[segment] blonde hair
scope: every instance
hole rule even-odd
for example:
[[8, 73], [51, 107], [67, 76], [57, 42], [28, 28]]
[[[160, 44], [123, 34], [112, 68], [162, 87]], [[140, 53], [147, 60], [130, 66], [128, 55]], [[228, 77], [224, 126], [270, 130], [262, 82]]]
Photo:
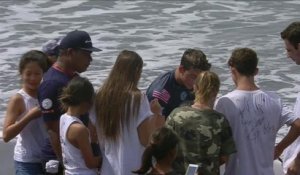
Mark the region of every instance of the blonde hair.
[[194, 88], [195, 90], [195, 101], [198, 102], [208, 102], [211, 98], [214, 93], [218, 93], [220, 85], [220, 81], [218, 76], [216, 73], [209, 71], [204, 71], [197, 76], [195, 84], [196, 87]]
[[96, 107], [97, 122], [99, 127], [102, 131], [103, 137], [115, 141], [119, 138], [121, 129], [122, 129], [129, 125], [130, 121], [133, 117], [136, 117], [139, 111], [141, 98], [141, 93], [137, 86], [141, 75], [143, 64], [143, 60], [137, 53], [133, 51], [123, 50], [118, 56], [116, 61], [108, 77], [98, 91], [96, 95], [96, 99], [95, 103]]

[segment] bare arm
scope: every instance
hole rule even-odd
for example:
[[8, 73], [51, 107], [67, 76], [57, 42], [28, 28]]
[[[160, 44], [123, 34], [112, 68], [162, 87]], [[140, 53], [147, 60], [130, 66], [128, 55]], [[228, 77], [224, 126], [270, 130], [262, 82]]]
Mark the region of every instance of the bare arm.
[[48, 132], [51, 145], [58, 159], [58, 160], [62, 160], [62, 154], [60, 142], [59, 137], [59, 119], [57, 122], [57, 120], [55, 121], [48, 121], [44, 124], [46, 124], [46, 128]]
[[157, 129], [164, 126], [165, 122], [165, 117], [161, 115], [161, 108], [159, 104], [157, 99], [155, 99], [150, 102], [151, 111], [155, 114], [150, 117], [146, 119], [139, 125], [138, 129], [138, 133], [140, 142], [143, 146], [147, 146], [149, 142], [149, 139], [152, 133]]
[[89, 142], [89, 134], [88, 130], [84, 125], [77, 123], [71, 125], [67, 133], [67, 138], [70, 142], [71, 143], [80, 150], [85, 162], [86, 166], [89, 168], [99, 168], [100, 166], [101, 160], [99, 156], [95, 157], [93, 154], [90, 143]]
[[225, 162], [225, 166], [226, 165], [229, 159], [229, 156], [227, 155], [225, 156], [220, 156], [219, 161], [220, 159], [220, 166], [224, 164]]
[[281, 155], [285, 148], [287, 148], [300, 134], [300, 119], [298, 118], [292, 123], [289, 131], [287, 135], [277, 144], [275, 148], [274, 159], [276, 159]]
[[19, 116], [26, 110], [25, 105], [23, 99], [20, 95], [17, 94], [11, 98], [8, 104], [4, 123], [3, 134], [3, 138], [4, 142], [8, 142], [9, 141], [18, 135], [30, 121], [40, 116], [41, 116], [41, 112], [38, 107], [36, 107], [32, 109], [27, 113], [18, 121], [17, 121]]

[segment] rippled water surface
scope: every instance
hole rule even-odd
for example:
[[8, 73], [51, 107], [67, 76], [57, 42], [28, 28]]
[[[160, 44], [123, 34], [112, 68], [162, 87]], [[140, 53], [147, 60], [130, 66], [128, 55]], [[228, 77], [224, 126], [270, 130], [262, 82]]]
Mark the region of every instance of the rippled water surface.
[[[86, 1], [26, 1], [0, 1], [0, 50], [1, 54], [0, 65], [0, 131], [1, 129], [7, 101], [16, 91], [20, 86], [17, 69], [20, 55], [30, 49], [40, 49], [42, 44], [52, 38], [63, 35], [69, 31], [76, 29], [86, 30], [90, 33], [94, 46], [101, 48], [102, 52], [93, 54], [93, 61], [87, 72], [82, 75], [88, 77], [97, 88], [107, 75], [119, 51], [123, 49], [135, 50], [143, 57], [145, 64], [140, 84], [141, 89], [145, 90], [152, 80], [161, 73], [175, 68], [179, 63], [183, 51], [187, 48], [197, 48], [203, 50], [212, 64], [214, 71], [218, 73], [222, 81], [220, 95], [225, 94], [234, 88], [226, 62], [232, 50], [237, 47], [250, 47], [256, 50], [260, 59], [259, 65], [260, 71], [256, 79], [260, 87], [269, 90], [277, 91], [285, 103], [292, 106], [297, 92], [300, 91], [300, 68], [287, 58], [279, 33], [290, 23], [299, 19], [300, 1], [186, 1], [172, 0], [162, 1], [98, 1], [94, 0]], [[280, 134], [287, 132], [283, 129]]]

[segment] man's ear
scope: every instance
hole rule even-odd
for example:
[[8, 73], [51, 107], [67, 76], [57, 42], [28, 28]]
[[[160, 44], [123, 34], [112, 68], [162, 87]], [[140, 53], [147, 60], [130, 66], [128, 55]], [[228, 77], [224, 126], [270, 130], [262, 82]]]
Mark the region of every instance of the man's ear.
[[66, 51], [66, 55], [69, 56], [72, 54], [73, 50], [72, 48], [68, 48]]
[[257, 67], [254, 73], [254, 77], [255, 76], [258, 74], [259, 70]]
[[233, 74], [235, 74], [237, 70], [233, 67], [230, 66], [230, 72]]
[[178, 69], [181, 74], [183, 74], [186, 70], [181, 64]]

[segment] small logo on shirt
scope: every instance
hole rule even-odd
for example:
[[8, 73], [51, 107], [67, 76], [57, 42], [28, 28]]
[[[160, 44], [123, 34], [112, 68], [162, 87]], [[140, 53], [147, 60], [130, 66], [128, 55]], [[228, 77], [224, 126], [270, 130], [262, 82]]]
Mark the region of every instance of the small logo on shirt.
[[50, 109], [51, 108], [53, 104], [51, 99], [47, 98], [43, 100], [42, 103], [42, 107], [45, 109]]
[[153, 93], [153, 97], [157, 98], [165, 102], [165, 103], [169, 103], [168, 102], [171, 96], [170, 95], [168, 91], [164, 89], [160, 91], [158, 91], [154, 90]]

